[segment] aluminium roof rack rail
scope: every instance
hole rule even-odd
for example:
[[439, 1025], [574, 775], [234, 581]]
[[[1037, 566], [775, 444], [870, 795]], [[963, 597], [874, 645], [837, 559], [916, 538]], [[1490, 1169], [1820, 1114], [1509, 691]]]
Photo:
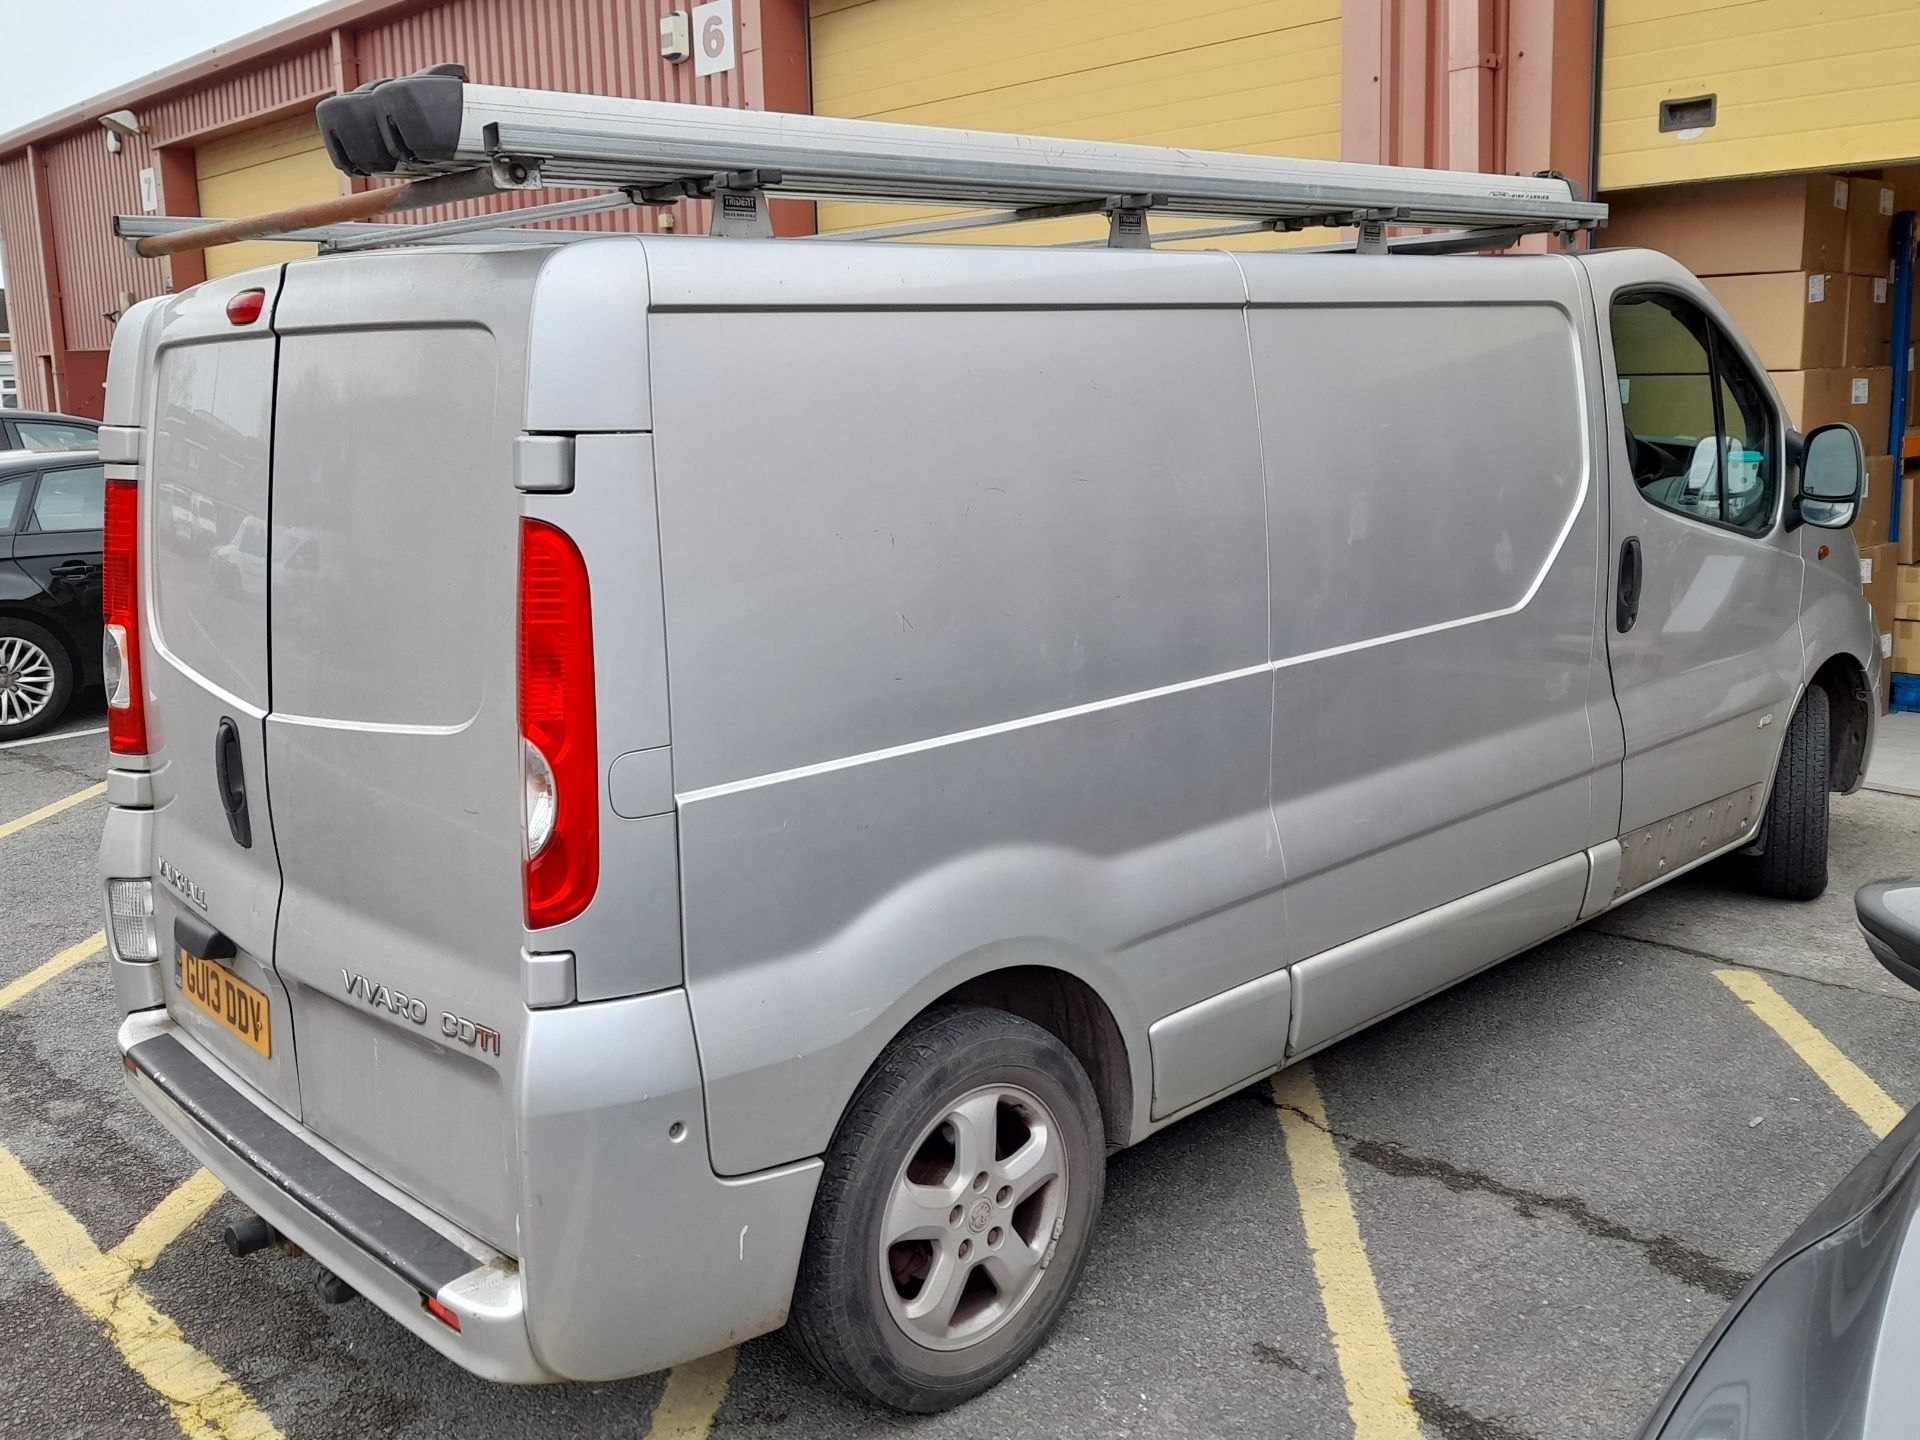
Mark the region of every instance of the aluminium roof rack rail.
[[[224, 222], [223, 239], [302, 231], [492, 192], [568, 185], [616, 193], [432, 225], [366, 226], [366, 233], [326, 237], [328, 248], [347, 249], [501, 230], [501, 226], [633, 205], [662, 205], [692, 197], [713, 200], [713, 234], [771, 235], [768, 198], [850, 199], [988, 210], [993, 213], [910, 221], [820, 238], [893, 238], [1080, 214], [1106, 214], [1113, 246], [1149, 246], [1148, 214], [1209, 217], [1235, 222], [1206, 234], [1355, 226], [1354, 250], [1384, 252], [1390, 227], [1438, 227], [1459, 233], [1422, 249], [1502, 248], [1520, 235], [1588, 230], [1605, 223], [1606, 206], [1582, 199], [1563, 176], [1514, 177], [962, 130], [473, 84], [459, 65], [439, 65], [403, 78], [379, 80], [320, 102], [316, 119], [332, 160], [347, 174], [413, 181], [249, 221]], [[130, 219], [119, 228], [138, 254], [152, 255], [214, 242], [188, 228], [162, 233]], [[277, 229], [234, 233], [267, 220]]]

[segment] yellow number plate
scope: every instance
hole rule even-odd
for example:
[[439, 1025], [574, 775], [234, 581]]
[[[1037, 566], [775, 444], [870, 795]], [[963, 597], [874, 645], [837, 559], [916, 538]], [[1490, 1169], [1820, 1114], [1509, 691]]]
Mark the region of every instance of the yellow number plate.
[[184, 949], [179, 952], [179, 978], [181, 991], [190, 1001], [264, 1058], [271, 1058], [270, 1003], [265, 994], [237, 978], [218, 962], [189, 954]]

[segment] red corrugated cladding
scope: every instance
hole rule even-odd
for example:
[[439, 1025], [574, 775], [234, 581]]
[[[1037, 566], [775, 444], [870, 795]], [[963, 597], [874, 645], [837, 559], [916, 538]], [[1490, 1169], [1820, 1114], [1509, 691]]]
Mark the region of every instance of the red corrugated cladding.
[[[658, 57], [658, 21], [687, 0], [456, 0], [426, 7], [413, 0], [341, 0], [335, 11], [290, 23], [283, 47], [270, 35], [105, 97], [42, 128], [16, 133], [0, 156], [0, 237], [4, 237], [22, 404], [98, 413], [103, 356], [125, 297], [144, 298], [193, 279], [193, 266], [133, 259], [110, 231], [111, 215], [140, 211], [139, 172], [150, 164], [158, 170], [163, 213], [198, 214], [191, 188], [193, 144], [312, 106], [320, 97], [375, 77], [403, 74], [444, 60], [464, 63], [474, 81], [753, 108], [806, 109], [804, 0], [738, 0], [740, 66], [730, 74], [698, 80], [689, 63], [669, 64]], [[108, 153], [98, 113], [133, 108], [146, 132]], [[653, 212], [628, 211], [574, 221], [582, 229], [652, 228]], [[805, 208], [781, 206], [783, 230], [811, 224]], [[528, 197], [494, 197], [487, 209], [560, 198], [551, 191]], [[44, 216], [36, 209], [32, 157], [45, 166]], [[683, 211], [674, 218], [679, 229], [703, 225], [703, 217]], [[38, 241], [50, 234], [54, 264], [49, 268]], [[49, 302], [48, 268], [59, 296], [57, 311]], [[416, 218], [472, 211], [471, 204]], [[53, 394], [42, 379], [51, 360]]]

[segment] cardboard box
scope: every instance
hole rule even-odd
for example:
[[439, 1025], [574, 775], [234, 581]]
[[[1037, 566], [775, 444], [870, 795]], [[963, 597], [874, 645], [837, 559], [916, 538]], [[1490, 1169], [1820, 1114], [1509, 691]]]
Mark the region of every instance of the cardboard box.
[[[1878, 357], [1886, 353], [1887, 339], [1883, 336], [1879, 353], [1856, 362], [1847, 358], [1851, 336], [1847, 328], [1854, 280], [1871, 289], [1872, 281], [1833, 273], [1778, 272], [1704, 277], [1704, 283], [1728, 311], [1741, 333], [1755, 348], [1763, 365], [1770, 370], [1803, 370], [1883, 363]], [[1873, 318], [1863, 311], [1860, 324], [1871, 327]]]
[[[1891, 547], [1890, 525], [1894, 484], [1894, 463], [1891, 457], [1883, 455], [1867, 459], [1867, 489], [1852, 528], [1857, 545], [1864, 551], [1869, 547]], [[1897, 555], [1889, 561], [1890, 566], [1897, 563]]]
[[1892, 632], [1895, 616], [1895, 591], [1898, 566], [1891, 546], [1860, 546], [1860, 560], [1862, 588], [1875, 618], [1876, 633], [1887, 634]]
[[[1863, 368], [1887, 365], [1892, 328], [1891, 282], [1884, 276], [1846, 275], [1841, 283], [1844, 294], [1844, 332], [1840, 365]], [[1814, 368], [1808, 365], [1782, 368]]]
[[1896, 674], [1920, 674], [1920, 621], [1895, 620], [1894, 624], [1891, 668]]
[[1845, 270], [1850, 182], [1831, 175], [1775, 177], [1684, 185], [1607, 195], [1611, 218], [1599, 238], [1604, 246], [1643, 246], [1665, 252], [1698, 274], [1718, 276], [1788, 271], [1829, 272]]
[[1920, 622], [1920, 565], [1902, 563], [1896, 567], [1894, 606], [1894, 617], [1899, 620]]
[[1849, 182], [1845, 250], [1841, 268], [1851, 275], [1890, 275], [1892, 218], [1894, 214], [1894, 187], [1881, 181], [1856, 179]]
[[1856, 428], [1868, 457], [1888, 454], [1888, 430], [1891, 400], [1891, 369], [1882, 367], [1863, 369], [1837, 369], [1769, 372], [1793, 426], [1804, 434], [1826, 423], [1850, 423]]

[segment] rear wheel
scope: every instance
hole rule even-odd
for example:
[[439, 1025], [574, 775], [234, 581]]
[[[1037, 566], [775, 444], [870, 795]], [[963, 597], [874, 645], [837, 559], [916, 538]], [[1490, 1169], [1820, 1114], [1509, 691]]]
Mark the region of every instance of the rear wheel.
[[39, 732], [55, 721], [65, 709], [73, 684], [72, 664], [63, 646], [49, 633], [31, 622], [0, 616], [0, 741], [22, 738]]
[[1828, 884], [1829, 752], [1829, 699], [1823, 688], [1810, 685], [1787, 728], [1767, 806], [1762, 853], [1749, 859], [1751, 887], [1763, 896], [1806, 901], [1821, 896]]
[[875, 1403], [920, 1413], [946, 1409], [986, 1390], [1017, 1368], [1041, 1344], [1075, 1285], [1104, 1190], [1104, 1142], [1098, 1103], [1085, 1071], [1063, 1043], [1036, 1024], [999, 1011], [970, 1007], [936, 1011], [902, 1034], [874, 1064], [847, 1111], [827, 1155], [788, 1328], [800, 1351], [848, 1390]]

